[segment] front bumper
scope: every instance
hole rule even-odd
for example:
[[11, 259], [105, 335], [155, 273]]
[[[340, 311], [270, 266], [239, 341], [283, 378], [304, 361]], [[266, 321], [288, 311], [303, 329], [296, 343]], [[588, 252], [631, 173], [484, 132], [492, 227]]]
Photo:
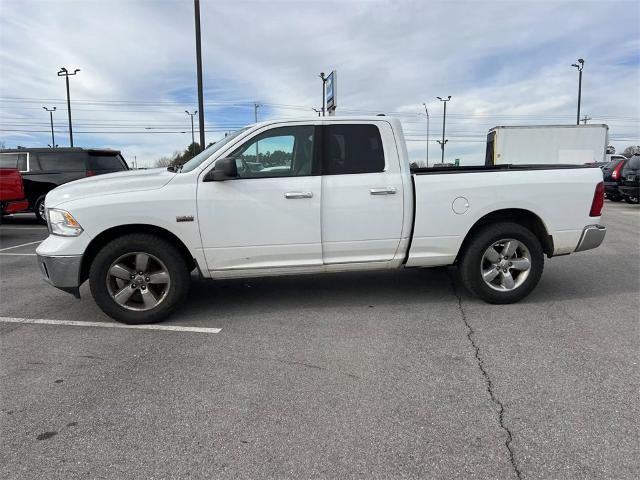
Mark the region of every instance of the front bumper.
[[58, 288], [79, 298], [80, 275], [82, 260], [82, 255], [66, 256], [48, 256], [37, 254], [37, 261], [45, 281]]
[[603, 241], [606, 234], [606, 227], [599, 225], [589, 225], [584, 228], [582, 234], [575, 250], [575, 252], [578, 252], [596, 248], [601, 245]]

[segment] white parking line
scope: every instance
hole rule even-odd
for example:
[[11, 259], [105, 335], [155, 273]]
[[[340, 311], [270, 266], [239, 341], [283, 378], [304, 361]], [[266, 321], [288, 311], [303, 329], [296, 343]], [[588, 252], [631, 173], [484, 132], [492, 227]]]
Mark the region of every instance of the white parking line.
[[202, 333], [219, 333], [222, 328], [193, 327], [164, 325], [153, 324], [147, 325], [129, 325], [116, 323], [98, 322], [71, 321], [67, 320], [32, 319], [26, 318], [0, 317], [0, 322], [9, 323], [32, 324], [57, 325], [66, 326], [91, 327], [114, 328], [167, 331], [185, 332]]
[[7, 252], [9, 253], [0, 252], [0, 256], [36, 256], [36, 254], [34, 253], [17, 253]]
[[0, 249], [0, 252], [8, 250], [22, 247], [30, 245], [42, 243], [43, 240], [38, 240], [40, 241], [29, 242], [24, 244], [18, 245], [13, 246]]

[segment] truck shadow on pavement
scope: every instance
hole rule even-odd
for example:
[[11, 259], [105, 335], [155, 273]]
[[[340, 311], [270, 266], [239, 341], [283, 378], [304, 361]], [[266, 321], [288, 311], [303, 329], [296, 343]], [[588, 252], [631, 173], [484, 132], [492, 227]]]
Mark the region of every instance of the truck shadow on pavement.
[[[207, 280], [194, 277], [188, 303], [171, 320], [193, 318], [209, 313], [219, 316], [247, 315], [265, 313], [285, 315], [303, 309], [319, 310], [339, 308], [345, 310], [364, 307], [371, 308], [380, 307], [401, 308], [405, 306], [423, 306], [427, 311], [430, 304], [450, 303], [452, 307], [456, 305], [457, 299], [452, 286], [452, 280], [462, 301], [498, 309], [504, 306], [486, 304], [463, 288], [455, 267], [444, 267], [398, 271], [340, 273], [225, 280]], [[519, 303], [535, 305], [564, 300], [606, 298], [609, 294], [638, 292], [640, 283], [630, 270], [623, 283], [599, 281], [591, 261], [585, 261], [578, 264], [549, 266], [535, 290]]]
[[455, 299], [446, 267], [428, 270], [420, 269], [404, 271], [343, 273], [226, 280], [212, 280], [194, 279], [187, 304], [179, 313], [171, 318], [196, 315], [209, 310], [217, 316], [240, 314], [286, 312], [307, 309], [318, 310], [337, 307], [345, 309], [364, 307], [399, 306], [412, 304], [439, 303]]

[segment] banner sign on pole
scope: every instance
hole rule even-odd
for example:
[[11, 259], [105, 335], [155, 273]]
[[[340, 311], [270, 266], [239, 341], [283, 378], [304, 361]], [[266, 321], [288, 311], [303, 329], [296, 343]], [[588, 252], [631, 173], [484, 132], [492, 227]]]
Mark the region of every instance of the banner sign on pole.
[[325, 94], [327, 109], [329, 115], [335, 115], [335, 111], [337, 106], [337, 92], [336, 88], [337, 84], [337, 74], [335, 70], [333, 70], [326, 80], [326, 94]]

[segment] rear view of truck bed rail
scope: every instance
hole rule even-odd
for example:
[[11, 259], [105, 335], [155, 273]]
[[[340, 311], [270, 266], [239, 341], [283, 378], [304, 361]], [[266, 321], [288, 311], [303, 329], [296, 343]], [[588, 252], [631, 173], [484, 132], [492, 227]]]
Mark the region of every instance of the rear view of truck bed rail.
[[556, 170], [571, 169], [594, 168], [598, 168], [597, 166], [587, 165], [559, 164], [537, 164], [517, 165], [513, 164], [497, 165], [458, 166], [438, 166], [437, 164], [432, 167], [427, 168], [421, 167], [415, 168], [411, 168], [411, 173], [418, 175], [422, 175], [444, 173], [468, 173], [494, 171], [517, 171], [540, 170]]

